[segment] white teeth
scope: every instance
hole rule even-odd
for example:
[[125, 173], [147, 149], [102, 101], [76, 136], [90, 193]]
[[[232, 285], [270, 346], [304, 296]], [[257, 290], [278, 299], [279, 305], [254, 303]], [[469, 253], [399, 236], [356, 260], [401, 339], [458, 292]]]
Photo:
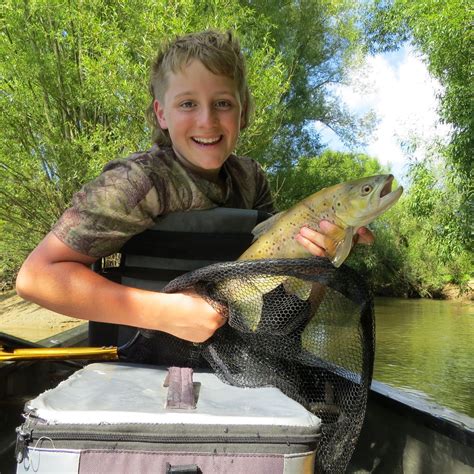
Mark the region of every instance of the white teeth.
[[193, 137], [193, 140], [199, 143], [206, 144], [211, 144], [216, 143], [220, 140], [221, 136], [214, 138], [201, 138]]

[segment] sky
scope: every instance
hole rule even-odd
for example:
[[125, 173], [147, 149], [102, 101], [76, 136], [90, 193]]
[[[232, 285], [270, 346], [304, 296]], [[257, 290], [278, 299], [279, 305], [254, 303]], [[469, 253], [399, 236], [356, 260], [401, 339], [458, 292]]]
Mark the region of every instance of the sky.
[[[410, 160], [421, 160], [426, 155], [427, 145], [437, 139], [446, 141], [449, 136], [449, 127], [440, 123], [437, 112], [438, 102], [437, 96], [441, 90], [440, 84], [431, 77], [419, 54], [408, 46], [396, 52], [376, 55], [368, 58], [363, 66], [350, 74], [349, 85], [338, 85], [333, 88], [334, 93], [345, 103], [349, 110], [357, 115], [367, 113], [370, 109], [375, 113], [378, 120], [373, 134], [367, 141], [366, 147], [350, 150], [342, 144], [335, 134], [322, 124], [315, 124], [328, 148], [341, 151], [352, 151], [363, 152], [378, 159], [382, 164], [391, 166], [391, 171], [400, 182], [406, 184], [406, 174]], [[418, 145], [416, 152], [409, 153], [401, 145], [416, 137]]]

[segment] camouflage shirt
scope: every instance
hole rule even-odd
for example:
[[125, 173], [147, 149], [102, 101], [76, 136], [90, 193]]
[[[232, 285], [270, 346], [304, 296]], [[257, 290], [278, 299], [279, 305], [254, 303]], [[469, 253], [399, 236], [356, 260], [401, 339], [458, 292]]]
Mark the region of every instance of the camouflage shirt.
[[173, 212], [220, 207], [226, 207], [261, 210], [269, 212], [274, 211], [269, 186], [263, 171], [256, 161], [248, 158], [231, 155], [226, 161], [221, 170], [224, 186], [208, 181], [180, 162], [171, 148], [159, 148], [155, 145], [148, 151], [134, 154], [126, 159], [120, 159], [109, 162], [99, 177], [87, 184], [73, 196], [72, 207], [66, 210], [54, 227], [53, 232], [59, 239], [71, 248], [83, 254], [95, 257], [102, 257], [118, 251], [128, 239], [152, 226], [157, 217]]

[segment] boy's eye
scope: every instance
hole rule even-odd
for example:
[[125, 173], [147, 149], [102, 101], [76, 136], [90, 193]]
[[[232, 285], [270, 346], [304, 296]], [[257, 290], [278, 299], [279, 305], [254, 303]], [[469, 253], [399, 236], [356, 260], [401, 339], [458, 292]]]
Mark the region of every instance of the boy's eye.
[[216, 107], [221, 109], [230, 108], [232, 105], [230, 101], [226, 100], [220, 100], [216, 102]]
[[190, 108], [194, 107], [194, 103], [191, 101], [187, 101], [180, 103], [180, 107], [183, 108]]

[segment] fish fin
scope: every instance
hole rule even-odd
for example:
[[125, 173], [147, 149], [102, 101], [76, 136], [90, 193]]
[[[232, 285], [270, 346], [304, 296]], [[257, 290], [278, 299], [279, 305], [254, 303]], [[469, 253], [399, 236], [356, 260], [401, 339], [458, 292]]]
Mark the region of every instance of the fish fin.
[[260, 294], [264, 295], [269, 293], [286, 280], [286, 277], [282, 276], [274, 275], [265, 275], [258, 277], [252, 276], [250, 281], [258, 291]]
[[242, 299], [237, 304], [239, 310], [249, 328], [254, 332], [256, 331], [262, 315], [263, 305], [263, 297], [284, 282], [285, 277], [273, 276], [264, 276], [260, 277], [256, 276], [246, 282], [247, 297], [242, 295]]
[[226, 298], [228, 303], [235, 308], [241, 317], [242, 323], [253, 332], [255, 332], [261, 319], [263, 306], [263, 299], [264, 295], [270, 292], [282, 283], [286, 277], [270, 276], [263, 276], [261, 277], [253, 277], [246, 281], [241, 279], [230, 279], [219, 284], [218, 288]]
[[252, 231], [252, 233], [254, 237], [253, 241], [257, 240], [257, 239], [271, 228], [281, 217], [285, 212], [286, 211], [283, 211], [276, 214], [255, 226]]
[[310, 283], [294, 277], [288, 277], [283, 283], [284, 288], [287, 293], [292, 294], [296, 296], [303, 301], [306, 301], [309, 297], [311, 293], [312, 287], [312, 283]]
[[330, 236], [333, 242], [329, 241], [329, 245], [327, 246], [326, 251], [331, 262], [336, 268], [340, 266], [345, 260], [349, 254], [352, 248], [354, 231], [354, 227], [350, 226], [345, 229], [340, 228], [333, 232], [332, 232]]
[[242, 323], [249, 329], [253, 332], [255, 332], [261, 319], [263, 307], [263, 295], [255, 293], [244, 299], [241, 299], [234, 302], [234, 306], [240, 315], [242, 319]]
[[296, 296], [303, 301], [309, 300], [312, 289], [312, 283], [293, 277], [264, 276], [262, 277], [252, 278], [251, 281], [246, 283], [246, 296], [241, 294], [240, 298], [236, 302], [236, 308], [240, 313], [249, 329], [254, 332], [256, 331], [262, 315], [263, 305], [263, 297], [272, 291], [282, 283], [286, 292]]

